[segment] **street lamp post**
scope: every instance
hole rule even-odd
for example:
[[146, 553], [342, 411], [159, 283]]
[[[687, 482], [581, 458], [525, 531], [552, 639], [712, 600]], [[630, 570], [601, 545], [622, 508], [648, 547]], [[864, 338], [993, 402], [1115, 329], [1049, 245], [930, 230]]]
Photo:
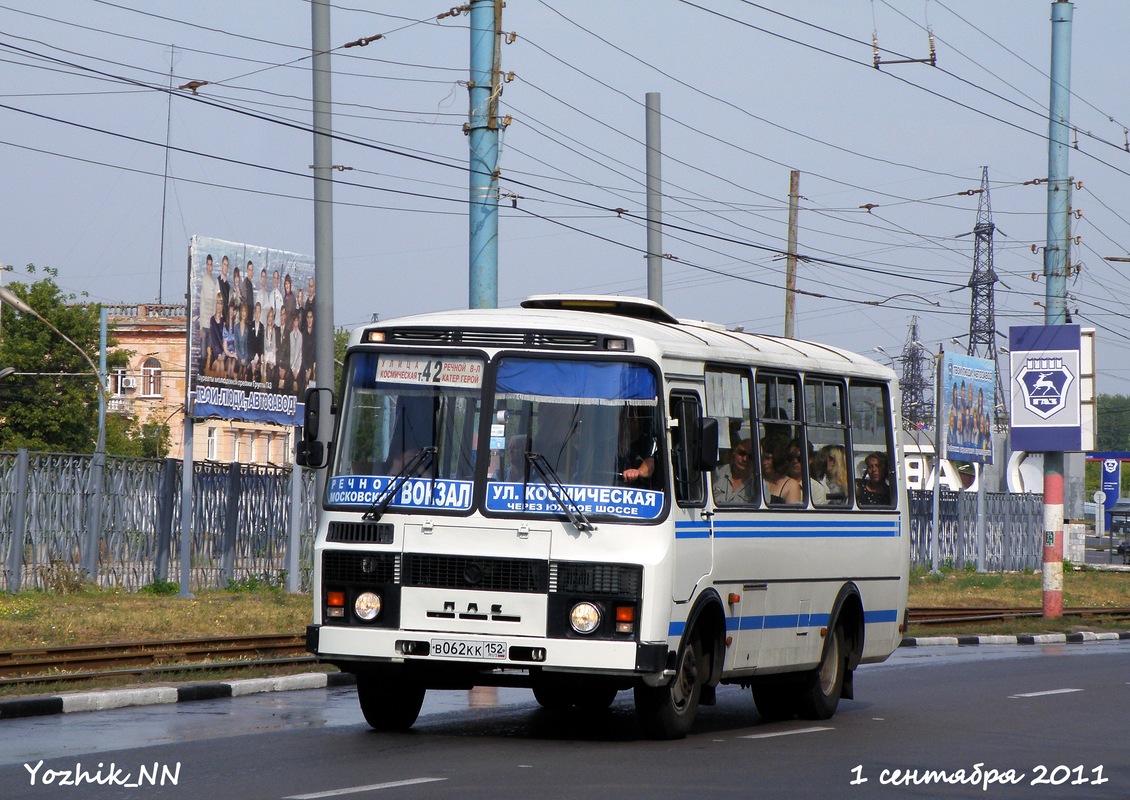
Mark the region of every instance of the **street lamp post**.
[[7, 304], [19, 312], [32, 315], [79, 352], [90, 367], [97, 379], [96, 383], [99, 392], [100, 404], [97, 441], [95, 453], [105, 453], [105, 410], [107, 401], [106, 390], [100, 371], [86, 351], [30, 306], [23, 300], [5, 287], [0, 286], [0, 303]]
[[105, 448], [105, 410], [107, 406], [106, 388], [100, 371], [86, 351], [20, 298], [5, 287], [0, 286], [0, 305], [6, 304], [18, 311], [36, 318], [80, 353], [95, 375], [99, 394], [98, 432], [96, 447], [91, 462], [87, 538], [82, 561], [82, 568], [90, 579], [97, 580], [99, 551], [102, 528], [103, 477], [106, 457]]

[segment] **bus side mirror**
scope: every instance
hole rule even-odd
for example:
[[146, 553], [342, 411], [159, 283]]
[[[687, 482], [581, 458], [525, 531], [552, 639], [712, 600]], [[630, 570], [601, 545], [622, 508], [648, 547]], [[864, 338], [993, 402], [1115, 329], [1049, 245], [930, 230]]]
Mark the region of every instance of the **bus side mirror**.
[[296, 446], [295, 463], [300, 466], [319, 468], [326, 466], [327, 460], [326, 456], [332, 431], [333, 393], [329, 388], [312, 388], [307, 390], [304, 400], [305, 405], [303, 423], [303, 434]]
[[698, 441], [698, 446], [694, 451], [697, 461], [695, 468], [700, 471], [712, 471], [719, 465], [719, 435], [718, 420], [711, 417], [704, 417], [699, 420]]

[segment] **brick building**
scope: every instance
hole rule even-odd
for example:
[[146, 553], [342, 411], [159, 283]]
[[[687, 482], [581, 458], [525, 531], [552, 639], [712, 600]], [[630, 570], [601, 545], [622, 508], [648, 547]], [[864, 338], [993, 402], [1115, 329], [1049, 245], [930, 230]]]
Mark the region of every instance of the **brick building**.
[[[108, 412], [133, 416], [139, 425], [168, 423], [170, 432], [170, 457], [181, 458], [183, 454], [183, 411], [185, 400], [185, 363], [187, 346], [186, 305], [135, 304], [131, 305], [103, 305], [118, 345], [113, 349], [131, 351], [129, 367], [108, 374]], [[288, 465], [293, 463], [294, 428], [269, 424], [209, 419], [195, 422], [193, 436], [193, 460]]]

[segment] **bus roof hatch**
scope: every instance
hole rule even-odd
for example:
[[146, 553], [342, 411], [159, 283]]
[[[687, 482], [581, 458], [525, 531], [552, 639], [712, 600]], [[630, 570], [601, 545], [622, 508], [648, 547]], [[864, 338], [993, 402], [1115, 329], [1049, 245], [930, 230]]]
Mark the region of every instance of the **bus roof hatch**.
[[548, 294], [531, 296], [520, 303], [523, 308], [536, 309], [574, 310], [608, 314], [672, 324], [678, 324], [679, 320], [659, 304], [649, 299], [609, 295]]

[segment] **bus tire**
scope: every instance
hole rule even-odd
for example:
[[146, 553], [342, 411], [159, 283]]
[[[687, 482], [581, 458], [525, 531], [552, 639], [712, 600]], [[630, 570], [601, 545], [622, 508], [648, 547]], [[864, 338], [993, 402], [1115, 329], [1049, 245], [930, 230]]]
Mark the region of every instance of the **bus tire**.
[[539, 705], [548, 710], [555, 711], [565, 710], [573, 705], [573, 694], [560, 684], [539, 682], [534, 684], [533, 689], [534, 696]]
[[408, 730], [417, 719], [422, 706], [426, 691], [423, 685], [409, 679], [395, 678], [379, 674], [357, 674], [357, 693], [360, 706], [367, 723], [375, 730], [387, 732], [398, 732]]
[[598, 712], [607, 710], [615, 700], [619, 690], [614, 686], [596, 685], [585, 689], [578, 693], [575, 698], [575, 704], [578, 709], [584, 712]]
[[835, 712], [840, 699], [847, 668], [847, 655], [845, 650], [843, 629], [838, 624], [826, 641], [820, 665], [805, 677], [803, 687], [797, 699], [797, 715], [803, 719], [814, 720], [825, 720], [831, 718]]
[[703, 661], [700, 641], [696, 638], [683, 644], [676, 659], [676, 675], [666, 686], [652, 687], [639, 682], [634, 689], [634, 699], [637, 718], [645, 735], [653, 739], [682, 739], [692, 730], [701, 694]]

